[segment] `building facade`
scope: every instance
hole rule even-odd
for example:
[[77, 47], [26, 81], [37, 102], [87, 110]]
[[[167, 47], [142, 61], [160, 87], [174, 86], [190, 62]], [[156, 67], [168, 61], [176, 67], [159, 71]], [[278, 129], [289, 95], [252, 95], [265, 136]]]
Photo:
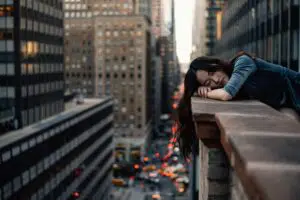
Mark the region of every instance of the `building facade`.
[[25, 199], [39, 200], [44, 199], [71, 200], [74, 199], [84, 199], [93, 200], [108, 199], [108, 192], [111, 186], [111, 182], [113, 158], [113, 134], [112, 130], [113, 124], [113, 101], [110, 99], [86, 99], [84, 104], [79, 105], [56, 116], [44, 120], [19, 130], [0, 136], [0, 170], [6, 173], [1, 173], [0, 188], [0, 199], [6, 200]]
[[194, 15], [193, 19], [192, 36], [192, 45], [191, 60], [192, 60], [200, 56], [208, 55], [207, 54], [207, 48], [206, 43], [208, 39], [207, 36], [206, 31], [206, 25], [207, 21], [206, 21], [208, 13], [207, 10], [207, 1], [195, 1]]
[[206, 36], [206, 41], [205, 41], [207, 53], [208, 56], [211, 56], [215, 54], [216, 46], [217, 41], [221, 39], [222, 21], [222, 15], [224, 4], [226, 0], [207, 0], [207, 4], [206, 27], [206, 32], [205, 30]]
[[172, 103], [171, 98], [175, 90], [178, 86], [180, 83], [180, 67], [179, 62], [177, 58], [178, 57], [173, 54], [176, 54], [173, 38], [172, 34], [171, 36], [163, 36], [159, 38], [157, 47], [161, 57], [162, 67], [162, 83], [161, 90], [162, 88], [161, 97], [162, 101], [161, 106], [161, 112], [164, 113], [170, 113], [172, 110]]
[[[229, 1], [224, 10], [223, 21], [223, 33], [222, 38], [218, 44], [216, 54], [228, 58], [232, 57], [238, 50], [245, 50], [251, 52], [257, 56], [290, 68], [296, 71], [300, 71], [299, 54], [299, 20], [299, 1], [271, 0], [253, 1], [255, 0], [243, 0], [241, 1]], [[227, 48], [229, 46], [232, 48]]]
[[96, 40], [95, 49], [96, 55], [95, 62], [98, 72], [98, 83], [99, 95], [112, 95], [115, 99], [116, 106], [115, 123], [116, 131], [122, 136], [139, 136], [144, 135], [151, 119], [150, 89], [151, 73], [150, 61], [151, 47], [150, 27], [147, 20], [142, 16], [137, 15], [135, 16], [112, 16], [106, 17], [104, 16], [95, 18], [95, 42]]
[[162, 18], [163, 20], [162, 11], [162, 0], [152, 0], [152, 30], [153, 36], [157, 39], [161, 36], [162, 26]]
[[6, 116], [10, 114], [14, 120], [15, 128], [20, 128], [50, 116], [58, 113], [63, 110], [64, 81], [63, 72], [63, 6], [62, 1], [55, 1], [51, 0], [41, 1], [36, 0], [26, 1], [19, 1], [7, 0], [0, 2], [1, 13], [0, 18], [0, 26], [1, 30], [0, 39], [0, 73], [1, 95], [1, 115]]
[[64, 19], [65, 33], [64, 37], [65, 41], [64, 51], [65, 55], [65, 65], [66, 69], [65, 73], [66, 85], [66, 90], [70, 92], [75, 92], [80, 93], [88, 97], [94, 97], [103, 95], [103, 91], [99, 91], [98, 78], [98, 70], [95, 63], [96, 61], [95, 43], [95, 39], [100, 36], [95, 35], [95, 18], [99, 16], [124, 16], [133, 15], [135, 12], [135, 1], [132, 0], [111, 2], [88, 0], [80, 0], [78, 1], [64, 0], [64, 8], [65, 14]]
[[64, 8], [65, 10], [65, 35], [66, 89], [70, 92], [77, 92], [85, 95], [89, 97], [94, 97], [113, 96], [115, 104], [114, 110], [115, 130], [115, 136], [120, 138], [129, 137], [138, 137], [147, 140], [151, 127], [152, 108], [151, 77], [152, 73], [151, 60], [151, 5], [149, 0], [119, 0], [111, 2], [105, 1], [83, 0], [76, 1], [65, 0]]

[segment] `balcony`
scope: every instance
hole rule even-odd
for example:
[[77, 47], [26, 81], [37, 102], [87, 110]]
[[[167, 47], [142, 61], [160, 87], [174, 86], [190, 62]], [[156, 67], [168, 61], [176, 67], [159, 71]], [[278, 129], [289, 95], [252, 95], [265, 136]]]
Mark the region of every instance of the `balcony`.
[[225, 102], [203, 99], [195, 97], [192, 100], [193, 119], [195, 124], [197, 136], [199, 139], [199, 153], [200, 165], [195, 168], [200, 171], [197, 178], [199, 183], [199, 200], [218, 199], [245, 200], [251, 199], [260, 200], [295, 200], [300, 198], [300, 125], [297, 121], [258, 101], [237, 101]]

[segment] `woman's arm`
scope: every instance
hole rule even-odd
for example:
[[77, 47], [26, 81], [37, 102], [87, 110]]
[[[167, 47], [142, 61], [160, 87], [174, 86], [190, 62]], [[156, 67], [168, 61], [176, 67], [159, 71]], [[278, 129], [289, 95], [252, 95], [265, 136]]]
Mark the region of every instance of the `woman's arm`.
[[255, 62], [249, 57], [244, 55], [238, 58], [234, 65], [234, 69], [232, 74], [229, 80], [225, 86], [223, 87], [225, 88], [213, 90], [208, 93], [208, 98], [219, 100], [223, 100], [226, 101], [231, 99], [236, 96], [242, 86], [251, 74], [257, 70], [257, 68]]
[[232, 99], [232, 96], [223, 89], [215, 89], [207, 93], [207, 97], [211, 99], [221, 100], [223, 101], [227, 101]]

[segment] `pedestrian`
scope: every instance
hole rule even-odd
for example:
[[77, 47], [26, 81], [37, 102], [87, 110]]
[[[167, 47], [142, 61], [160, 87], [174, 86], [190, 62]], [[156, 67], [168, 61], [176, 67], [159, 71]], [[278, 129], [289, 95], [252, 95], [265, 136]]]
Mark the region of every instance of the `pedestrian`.
[[195, 139], [195, 132], [192, 118], [191, 103], [191, 97], [196, 92], [200, 97], [218, 100], [227, 101], [234, 99], [256, 99], [276, 109], [289, 108], [288, 113], [292, 108], [293, 117], [299, 119], [300, 107], [300, 73], [284, 67], [253, 56], [241, 50], [234, 58], [229, 61], [210, 57], [200, 57], [192, 61], [188, 70], [185, 76], [184, 85], [184, 93], [182, 98], [179, 103], [177, 111], [178, 113], [178, 122], [180, 126], [179, 137], [179, 141], [182, 153], [186, 156], [191, 152], [191, 148], [192, 140]]

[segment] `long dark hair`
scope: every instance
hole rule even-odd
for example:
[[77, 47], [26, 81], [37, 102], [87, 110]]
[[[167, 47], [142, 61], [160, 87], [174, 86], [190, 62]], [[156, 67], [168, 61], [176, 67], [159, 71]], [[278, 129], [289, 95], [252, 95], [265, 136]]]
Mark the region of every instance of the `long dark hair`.
[[243, 55], [247, 55], [254, 59], [255, 57], [241, 50], [235, 57], [228, 61], [212, 57], [200, 57], [193, 60], [190, 65], [189, 69], [185, 75], [184, 84], [184, 92], [182, 97], [179, 102], [177, 110], [177, 123], [179, 127], [177, 135], [180, 149], [184, 157], [188, 157], [192, 150], [193, 140], [197, 140], [195, 130], [194, 123], [192, 118], [191, 103], [191, 98], [196, 91], [200, 85], [197, 80], [196, 73], [197, 70], [203, 70], [213, 72], [220, 70], [224, 71], [230, 78], [233, 70], [233, 65], [237, 58]]

